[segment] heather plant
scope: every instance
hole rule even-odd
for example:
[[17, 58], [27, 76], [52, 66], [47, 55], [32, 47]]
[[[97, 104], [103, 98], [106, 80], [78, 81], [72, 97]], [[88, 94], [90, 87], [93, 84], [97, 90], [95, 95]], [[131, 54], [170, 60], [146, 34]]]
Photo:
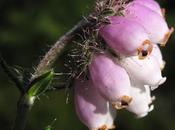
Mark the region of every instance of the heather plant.
[[[135, 114], [136, 118], [142, 118], [146, 116], [156, 107], [153, 103], [155, 96], [152, 96], [152, 92], [166, 81], [166, 77], [162, 76], [162, 71], [165, 66], [165, 60], [164, 60], [159, 46], [165, 46], [174, 30], [173, 27], [169, 28], [165, 18], [165, 9], [162, 9], [156, 1], [152, 0], [96, 0], [93, 10], [69, 31], [60, 38], [41, 59], [38, 64], [39, 65], [34, 66], [32, 71], [21, 71], [15, 68], [11, 68], [1, 56], [0, 59], [0, 63], [2, 67], [11, 80], [15, 83], [21, 94], [18, 101], [16, 117], [13, 130], [24, 130], [27, 122], [28, 115], [33, 106], [40, 96], [50, 91], [73, 88], [74, 94], [74, 104], [77, 115], [82, 123], [87, 126], [89, 130], [104, 130], [115, 129], [115, 119], [118, 113], [123, 109]], [[64, 67], [58, 72], [55, 70], [56, 62], [62, 55], [64, 53]], [[58, 87], [54, 87], [55, 82], [63, 84]], [[46, 127], [46, 130], [52, 129], [52, 124]]]

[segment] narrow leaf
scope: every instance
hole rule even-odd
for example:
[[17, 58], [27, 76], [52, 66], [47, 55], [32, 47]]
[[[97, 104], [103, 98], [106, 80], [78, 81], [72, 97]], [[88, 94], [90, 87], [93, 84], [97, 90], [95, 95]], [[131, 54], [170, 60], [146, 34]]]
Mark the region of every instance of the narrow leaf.
[[46, 91], [48, 88], [53, 79], [54, 75], [54, 74], [53, 70], [51, 70], [34, 79], [29, 86], [29, 88], [28, 92], [27, 92], [30, 97], [34, 96], [38, 96]]

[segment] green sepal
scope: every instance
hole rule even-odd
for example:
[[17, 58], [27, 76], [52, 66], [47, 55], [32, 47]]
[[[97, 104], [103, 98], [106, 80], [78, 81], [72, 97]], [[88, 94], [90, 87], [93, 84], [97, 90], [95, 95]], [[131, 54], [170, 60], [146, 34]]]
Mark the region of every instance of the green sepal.
[[53, 70], [51, 70], [34, 79], [29, 86], [30, 89], [28, 91], [28, 93], [27, 91], [29, 97], [38, 96], [43, 93], [47, 90], [54, 77], [55, 74]]

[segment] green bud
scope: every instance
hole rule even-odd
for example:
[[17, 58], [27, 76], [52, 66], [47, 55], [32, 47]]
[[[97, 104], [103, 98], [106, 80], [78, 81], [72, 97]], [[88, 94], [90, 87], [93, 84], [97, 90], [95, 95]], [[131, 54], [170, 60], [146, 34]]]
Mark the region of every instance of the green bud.
[[55, 75], [53, 70], [51, 70], [34, 79], [29, 86], [30, 89], [28, 91], [28, 93], [27, 91], [29, 97], [33, 97], [38, 96], [46, 91], [48, 88], [53, 79], [54, 75]]

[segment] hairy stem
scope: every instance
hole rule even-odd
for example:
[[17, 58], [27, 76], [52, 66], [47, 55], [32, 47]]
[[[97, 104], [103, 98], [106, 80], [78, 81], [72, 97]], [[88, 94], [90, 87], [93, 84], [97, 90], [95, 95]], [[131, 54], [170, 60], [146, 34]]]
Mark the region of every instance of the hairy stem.
[[[33, 75], [30, 80], [31, 81], [42, 74], [50, 69], [65, 47], [67, 44], [71, 42], [76, 35], [82, 33], [82, 30], [86, 28], [87, 27], [93, 27], [98, 23], [96, 18], [98, 18], [99, 19], [102, 13], [103, 11], [104, 13], [104, 9], [107, 8], [106, 4], [107, 4], [111, 5], [111, 1], [115, 1], [113, 0], [96, 0], [96, 6], [94, 13], [90, 14], [88, 18], [87, 19], [83, 19], [79, 22], [71, 29], [61, 37], [59, 39], [50, 49], [40, 61], [36, 68], [36, 69]], [[24, 95], [28, 93], [26, 91], [22, 92], [24, 90], [20, 90], [22, 94], [22, 95], [19, 99], [19, 101], [17, 107], [17, 113], [14, 128], [13, 130], [24, 130], [25, 128], [28, 114], [31, 107], [31, 105], [28, 101]], [[101, 8], [101, 3], [103, 1], [103, 5]], [[64, 87], [60, 88], [56, 88], [59, 89], [64, 89]], [[103, 18], [101, 21], [104, 21]], [[1, 59], [1, 63], [3, 63]], [[28, 90], [29, 88], [25, 89]], [[102, 8], [103, 7], [106, 7], [104, 8]], [[97, 20], [99, 21], [101, 20]]]
[[[76, 34], [81, 32], [83, 28], [90, 26], [94, 23], [84, 19], [82, 20], [70, 30], [57, 41], [53, 46], [45, 55], [41, 60], [38, 65], [34, 74], [34, 76], [31, 80], [35, 78], [35, 76], [41, 75], [43, 73], [49, 69], [55, 61], [60, 54], [61, 52], [68, 43], [73, 39]], [[31, 107], [27, 100], [26, 101], [25, 96], [21, 96], [19, 99], [17, 107], [17, 113], [14, 128], [13, 130], [24, 130], [25, 128], [28, 114]], [[62, 87], [60, 88], [56, 88], [59, 89], [63, 89], [66, 87]]]
[[39, 75], [48, 70], [53, 64], [57, 58], [61, 53], [65, 46], [70, 42], [71, 42], [71, 41], [77, 33], [81, 32], [83, 28], [90, 26], [94, 25], [93, 24], [93, 22], [88, 21], [90, 20], [84, 19], [83, 19], [65, 34], [61, 37], [60, 38], [52, 47], [45, 55], [41, 60], [38, 65], [35, 72], [34, 76], [37, 75]]

